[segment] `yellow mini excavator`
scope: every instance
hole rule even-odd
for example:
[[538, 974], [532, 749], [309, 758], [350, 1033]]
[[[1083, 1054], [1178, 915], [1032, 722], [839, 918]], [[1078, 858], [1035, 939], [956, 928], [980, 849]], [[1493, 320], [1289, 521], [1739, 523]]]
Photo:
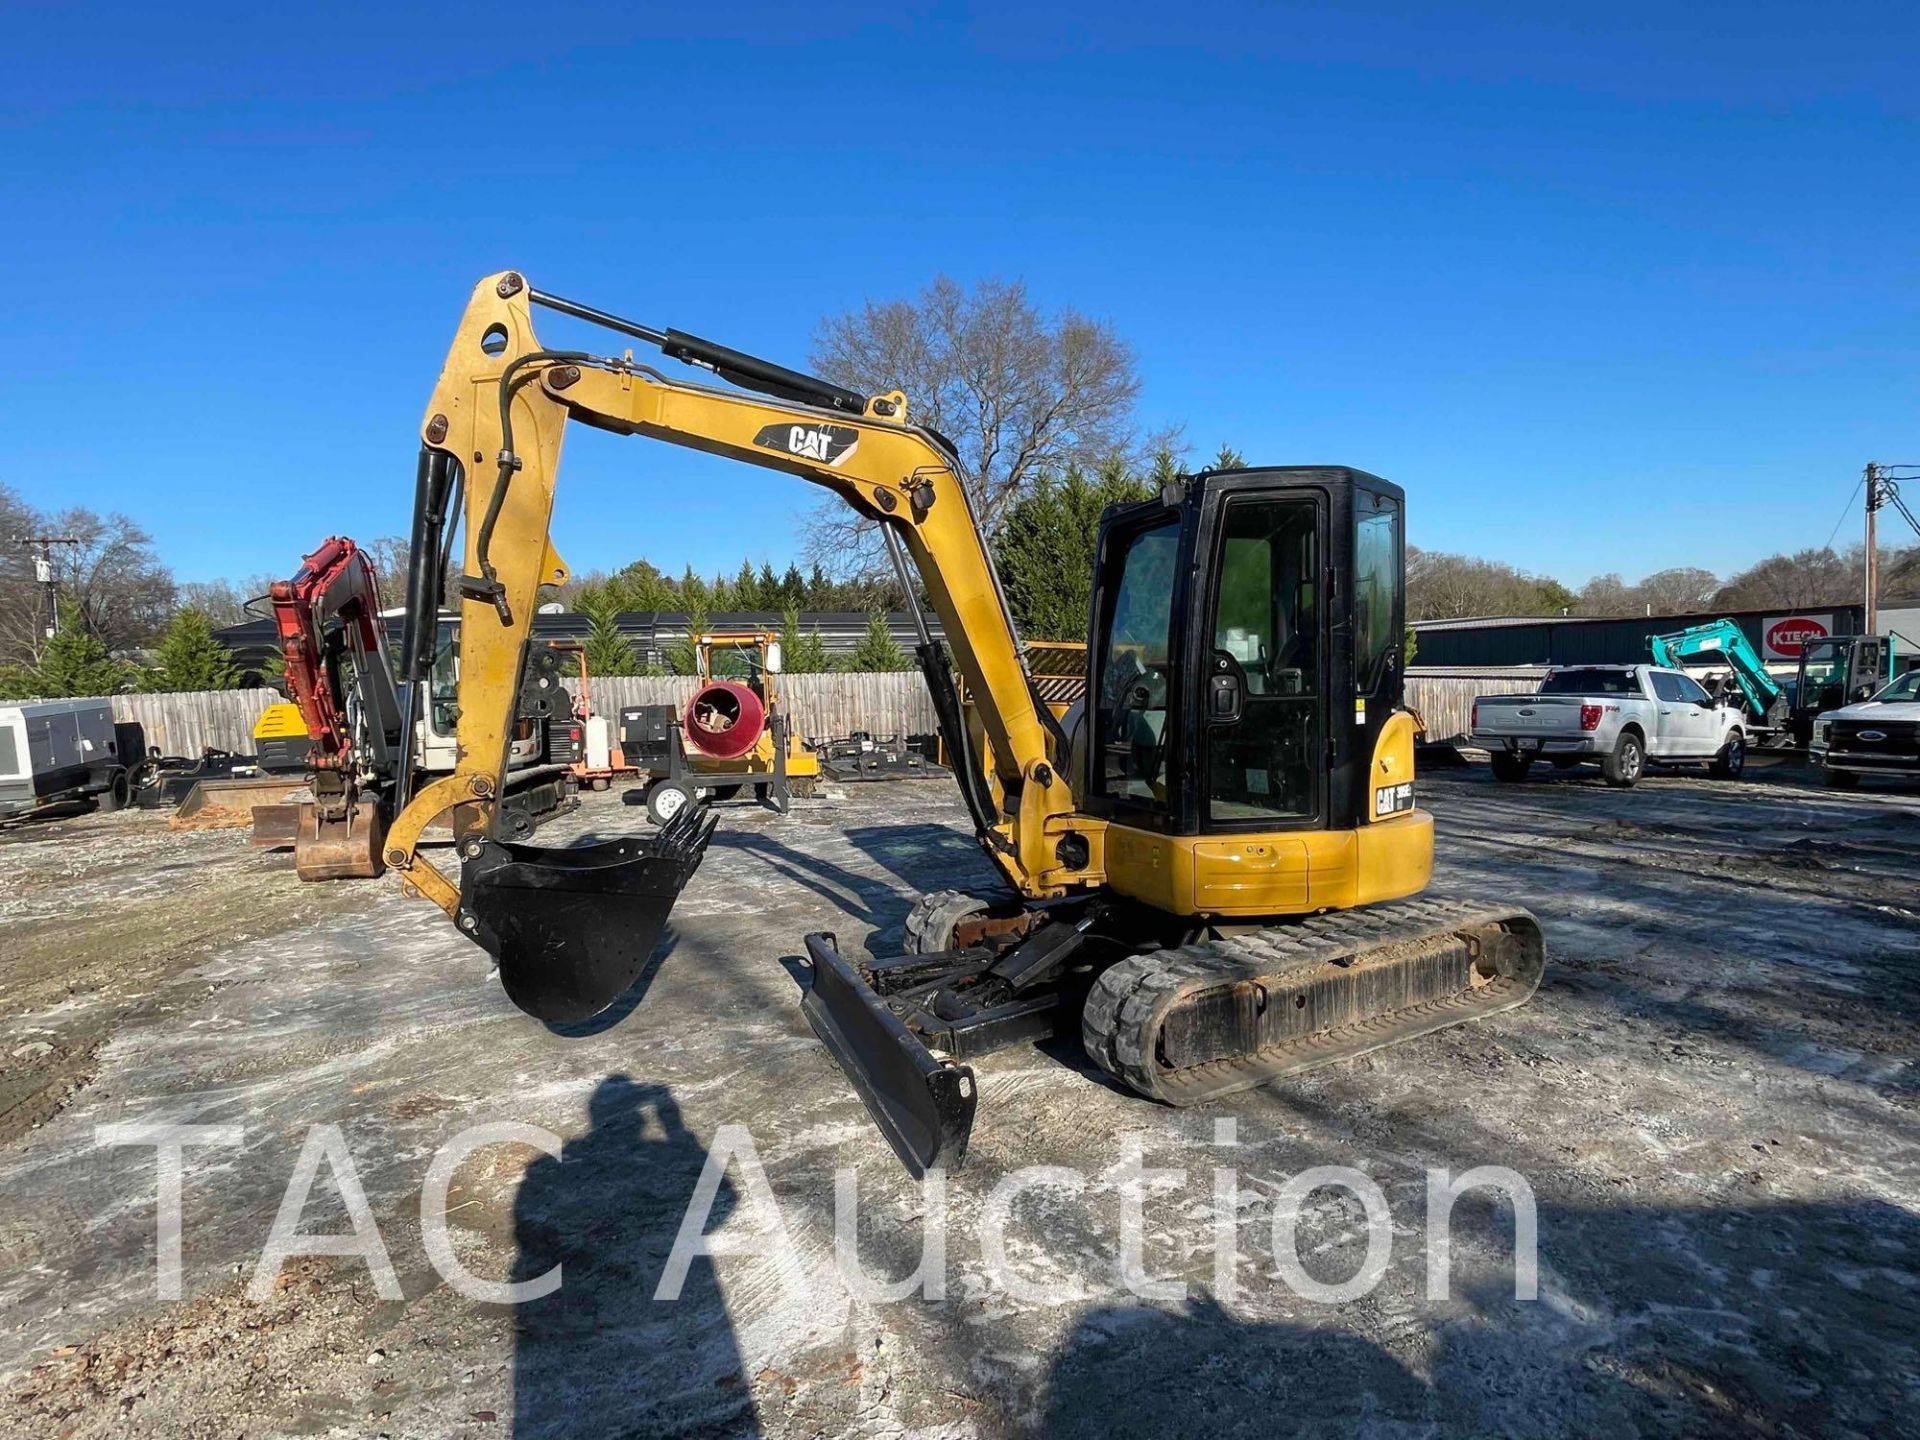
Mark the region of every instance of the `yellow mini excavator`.
[[[431, 647], [418, 619], [436, 614], [437, 556], [465, 492], [458, 768], [421, 789], [389, 830], [386, 860], [491, 954], [515, 1003], [543, 1019], [579, 1019], [610, 1006], [645, 965], [674, 899], [699, 863], [714, 821], [697, 806], [647, 836], [553, 849], [508, 842], [494, 822], [538, 588], [567, 578], [548, 535], [561, 442], [568, 423], [671, 442], [788, 473], [826, 488], [879, 527], [909, 597], [911, 558], [945, 637], [935, 642], [919, 611], [919, 659], [978, 841], [1005, 878], [1004, 894], [923, 896], [907, 922], [907, 955], [852, 964], [829, 934], [810, 935], [802, 1009], [904, 1163], [916, 1173], [964, 1159], [977, 1099], [970, 1059], [1003, 1044], [1077, 1032], [1095, 1064], [1148, 1097], [1189, 1105], [1525, 1003], [1539, 982], [1544, 944], [1532, 915], [1505, 905], [1417, 898], [1431, 877], [1433, 821], [1414, 804], [1413, 722], [1402, 706], [1404, 494], [1392, 483], [1340, 466], [1203, 471], [1104, 517], [1097, 547], [1084, 704], [1058, 719], [1035, 689], [949, 441], [910, 422], [906, 396], [863, 394], [675, 330], [659, 330], [537, 290], [512, 271], [484, 279], [473, 292], [423, 421], [403, 666], [420, 671]], [[714, 373], [728, 388], [679, 382], [625, 355], [544, 348], [532, 327], [535, 306], [573, 317]], [[428, 823], [459, 809], [460, 875], [443, 875], [416, 847]], [[976, 713], [962, 720], [955, 670]]]

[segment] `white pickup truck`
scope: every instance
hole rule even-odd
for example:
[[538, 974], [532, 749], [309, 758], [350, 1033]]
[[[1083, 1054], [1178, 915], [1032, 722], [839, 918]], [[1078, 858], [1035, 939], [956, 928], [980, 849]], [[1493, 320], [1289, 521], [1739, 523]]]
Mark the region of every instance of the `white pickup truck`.
[[1717, 705], [1707, 691], [1682, 671], [1639, 664], [1618, 666], [1579, 666], [1550, 671], [1536, 694], [1481, 696], [1473, 706], [1472, 742], [1489, 750], [1495, 778], [1509, 783], [1524, 780], [1535, 760], [1544, 759], [1562, 769], [1597, 760], [1608, 784], [1628, 788], [1640, 778], [1648, 762], [1709, 765], [1715, 775], [1733, 779], [1743, 771], [1746, 754], [1745, 715], [1737, 706]]

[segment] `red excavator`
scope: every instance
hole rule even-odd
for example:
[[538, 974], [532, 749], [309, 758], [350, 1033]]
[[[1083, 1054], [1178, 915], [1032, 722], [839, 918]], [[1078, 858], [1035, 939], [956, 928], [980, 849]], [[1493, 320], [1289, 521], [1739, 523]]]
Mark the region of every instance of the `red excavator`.
[[[453, 769], [458, 651], [456, 620], [442, 619], [423, 713], [415, 713], [420, 686], [399, 686], [387, 651], [377, 579], [366, 553], [347, 537], [329, 537], [288, 580], [273, 582], [269, 595], [284, 663], [284, 688], [299, 710], [308, 736], [307, 778], [311, 801], [253, 808], [253, 844], [270, 848], [293, 844], [297, 871], [303, 880], [375, 877], [384, 871], [382, 844], [388, 822], [406, 800], [416, 774]], [[502, 799], [518, 835], [529, 837], [541, 820], [573, 806], [574, 785], [567, 766], [537, 764], [544, 751], [544, 720], [565, 713], [557, 664], [529, 665], [512, 750], [513, 773]]]

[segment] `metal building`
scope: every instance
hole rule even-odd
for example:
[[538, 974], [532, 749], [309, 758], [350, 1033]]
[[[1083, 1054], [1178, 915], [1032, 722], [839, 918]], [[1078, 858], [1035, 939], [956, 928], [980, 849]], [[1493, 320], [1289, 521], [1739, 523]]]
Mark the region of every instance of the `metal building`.
[[[1792, 665], [1804, 640], [1830, 634], [1859, 633], [1862, 623], [1861, 605], [1821, 605], [1799, 610], [1775, 609], [1642, 617], [1490, 617], [1414, 622], [1417, 641], [1414, 664], [1420, 667], [1495, 667], [1645, 662], [1650, 638], [1721, 618], [1734, 619], [1763, 658], [1772, 664]], [[1894, 601], [1882, 606], [1878, 624], [1920, 650], [1920, 601]]]

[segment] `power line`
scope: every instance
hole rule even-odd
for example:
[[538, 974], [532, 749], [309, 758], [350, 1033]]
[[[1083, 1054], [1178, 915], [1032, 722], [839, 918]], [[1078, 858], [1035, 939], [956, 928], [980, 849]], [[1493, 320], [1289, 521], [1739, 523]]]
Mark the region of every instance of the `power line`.
[[1850, 514], [1853, 502], [1857, 498], [1865, 484], [1864, 474], [1849, 499], [1831, 532], [1828, 540], [1823, 548], [1830, 550], [1839, 530]]

